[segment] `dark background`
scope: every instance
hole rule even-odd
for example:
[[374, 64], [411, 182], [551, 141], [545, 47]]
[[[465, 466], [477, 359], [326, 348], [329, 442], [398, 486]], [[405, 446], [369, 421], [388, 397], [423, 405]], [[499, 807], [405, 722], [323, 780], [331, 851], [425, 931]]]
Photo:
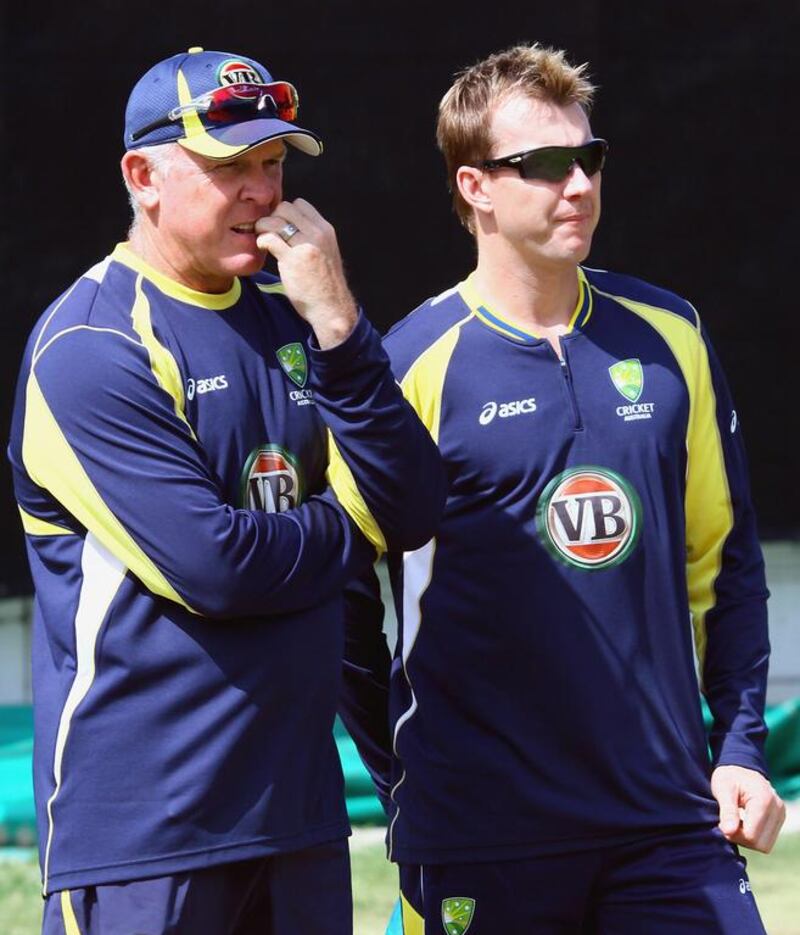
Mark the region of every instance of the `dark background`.
[[[456, 70], [514, 42], [535, 40], [567, 49], [573, 63], [588, 61], [600, 89], [592, 120], [594, 131], [612, 142], [603, 182], [604, 214], [588, 264], [639, 275], [688, 297], [702, 314], [730, 379], [748, 445], [754, 494], [763, 539], [796, 537], [800, 528], [800, 500], [796, 489], [798, 412], [794, 381], [797, 330], [798, 164], [796, 149], [800, 15], [798, 0], [672, 0], [576, 0], [572, 2], [391, 3], [216, 2], [88, 2], [78, 5], [1, 0], [0, 23], [3, 311], [0, 434], [6, 440], [15, 376], [26, 335], [43, 309], [80, 274], [125, 237], [129, 213], [119, 171], [124, 103], [133, 84], [156, 61], [194, 45], [250, 55], [300, 88], [302, 124], [320, 132], [327, 150], [318, 161], [296, 153], [287, 170], [287, 197], [305, 196], [335, 223], [354, 291], [381, 331], [425, 298], [463, 278], [473, 264], [472, 244], [452, 214], [434, 134], [435, 109]], [[5, 458], [0, 472], [1, 594], [27, 593], [30, 584]]]

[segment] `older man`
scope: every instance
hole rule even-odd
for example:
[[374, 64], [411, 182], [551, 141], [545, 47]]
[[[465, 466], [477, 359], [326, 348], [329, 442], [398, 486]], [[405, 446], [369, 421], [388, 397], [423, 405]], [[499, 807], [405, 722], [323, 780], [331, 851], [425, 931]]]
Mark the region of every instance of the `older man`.
[[[385, 343], [403, 387], [437, 438], [452, 481], [440, 531], [429, 545], [391, 560], [401, 624], [392, 679], [393, 735], [390, 854], [400, 865], [405, 933], [631, 933], [762, 933], [763, 929], [736, 844], [769, 851], [785, 812], [766, 775], [763, 714], [768, 652], [764, 569], [750, 499], [741, 431], [722, 372], [695, 309], [681, 297], [632, 277], [584, 267], [600, 215], [601, 174], [608, 146], [589, 125], [594, 86], [560, 51], [523, 45], [490, 56], [461, 73], [440, 104], [438, 133], [458, 217], [476, 240], [477, 267], [465, 280], [425, 303], [390, 332]], [[355, 677], [367, 667], [349, 667], [346, 715], [378, 775], [385, 711], [364, 725], [363, 711], [380, 712], [378, 682]], [[352, 639], [362, 659], [374, 658], [358, 643], [379, 638], [367, 617], [354, 619]], [[694, 657], [714, 720], [709, 760]]]
[[[36, 591], [34, 630], [35, 782], [45, 903], [44, 932], [318, 935], [352, 931], [342, 776], [332, 735], [342, 651], [342, 587], [383, 549], [416, 546], [428, 539], [443, 501], [443, 472], [432, 440], [397, 388], [376, 335], [347, 288], [333, 229], [307, 201], [281, 199], [286, 144], [314, 156], [323, 149], [317, 136], [296, 124], [297, 91], [248, 57], [194, 48], [156, 64], [135, 86], [128, 100], [122, 170], [135, 212], [129, 240], [78, 279], [43, 315], [30, 337], [19, 382], [10, 453]], [[261, 272], [267, 251], [276, 257], [282, 279]], [[260, 246], [254, 226], [263, 217]]]

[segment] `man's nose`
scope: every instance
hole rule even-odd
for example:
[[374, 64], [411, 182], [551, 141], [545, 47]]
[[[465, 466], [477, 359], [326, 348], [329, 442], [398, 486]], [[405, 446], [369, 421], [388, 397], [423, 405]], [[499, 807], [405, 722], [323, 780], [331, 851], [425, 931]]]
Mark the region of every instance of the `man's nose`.
[[246, 200], [252, 200], [264, 205], [268, 205], [281, 200], [281, 180], [275, 174], [274, 169], [268, 170], [257, 168], [247, 174], [243, 193]]
[[582, 194], [592, 189], [592, 182], [591, 177], [587, 175], [579, 161], [576, 160], [570, 168], [565, 184], [565, 195]]

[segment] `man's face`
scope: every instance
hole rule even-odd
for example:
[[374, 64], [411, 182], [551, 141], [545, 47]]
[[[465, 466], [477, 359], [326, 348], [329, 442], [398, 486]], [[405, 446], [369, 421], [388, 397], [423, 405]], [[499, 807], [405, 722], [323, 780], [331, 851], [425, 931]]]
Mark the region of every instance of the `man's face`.
[[[600, 171], [589, 179], [577, 164], [562, 182], [555, 182], [521, 178], [515, 168], [483, 173], [485, 190], [490, 196], [497, 233], [534, 265], [572, 265], [582, 262], [589, 253], [592, 237], [600, 216]], [[544, 146], [578, 146], [593, 138], [588, 120], [579, 104], [560, 107], [521, 95], [514, 95], [503, 102], [493, 113], [491, 124], [492, 145], [490, 158], [497, 158]]]
[[230, 161], [213, 161], [177, 146], [166, 173], [155, 170], [154, 183], [158, 189], [158, 204], [154, 219], [151, 244], [173, 278], [195, 290], [207, 292], [223, 292], [230, 288], [234, 277], [250, 275], [262, 269], [266, 254], [257, 248], [253, 224], [257, 218], [271, 214], [282, 198], [282, 166], [286, 149], [281, 139], [267, 142]]

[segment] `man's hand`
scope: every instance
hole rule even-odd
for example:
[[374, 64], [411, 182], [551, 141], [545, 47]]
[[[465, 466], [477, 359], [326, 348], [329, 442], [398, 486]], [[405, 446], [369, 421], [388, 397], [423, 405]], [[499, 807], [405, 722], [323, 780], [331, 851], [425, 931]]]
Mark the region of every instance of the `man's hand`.
[[[259, 219], [255, 225], [258, 246], [275, 257], [286, 293], [299, 315], [309, 323], [321, 348], [329, 348], [344, 341], [353, 330], [357, 319], [356, 303], [347, 285], [334, 229], [309, 202], [299, 198], [292, 202], [281, 201], [270, 216]], [[287, 224], [297, 229], [294, 233], [286, 233]]]
[[772, 850], [786, 815], [785, 805], [767, 779], [757, 771], [739, 766], [728, 765], [716, 767], [711, 776], [711, 790], [720, 807], [720, 829], [730, 842], [767, 853]]

